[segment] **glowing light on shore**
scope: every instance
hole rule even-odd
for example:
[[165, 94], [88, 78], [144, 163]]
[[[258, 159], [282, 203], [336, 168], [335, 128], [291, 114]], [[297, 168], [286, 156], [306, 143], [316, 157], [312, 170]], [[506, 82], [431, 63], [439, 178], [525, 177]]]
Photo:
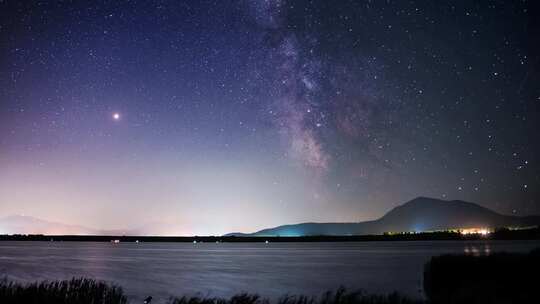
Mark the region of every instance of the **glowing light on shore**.
[[460, 233], [463, 235], [479, 234], [485, 236], [491, 233], [491, 232], [489, 229], [485, 228], [470, 228], [468, 229], [464, 229], [460, 230]]

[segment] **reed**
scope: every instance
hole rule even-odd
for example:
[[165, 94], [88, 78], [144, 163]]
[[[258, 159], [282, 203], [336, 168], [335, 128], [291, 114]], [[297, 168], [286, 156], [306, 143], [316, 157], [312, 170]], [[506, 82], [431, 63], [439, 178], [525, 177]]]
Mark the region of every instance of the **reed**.
[[0, 280], [0, 303], [7, 304], [18, 304], [22, 303], [27, 304], [75, 304], [123, 304], [127, 303], [127, 299], [120, 287], [91, 279], [81, 278], [74, 278], [70, 280], [56, 281], [46, 281], [27, 284], [23, 284], [9, 281], [6, 279]]

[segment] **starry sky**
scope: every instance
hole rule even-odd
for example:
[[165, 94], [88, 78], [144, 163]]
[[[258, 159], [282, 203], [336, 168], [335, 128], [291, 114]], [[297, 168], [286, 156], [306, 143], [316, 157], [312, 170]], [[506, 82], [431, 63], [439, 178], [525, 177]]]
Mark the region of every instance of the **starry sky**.
[[53, 221], [106, 229], [138, 227], [153, 234], [220, 234], [235, 231], [249, 232], [281, 224], [311, 221], [358, 221], [376, 218], [397, 205], [418, 196], [474, 201], [501, 213], [519, 215], [540, 214], [540, 85], [540, 18], [538, 1], [285, 1], [27, 1], [5, 0], [0, 1], [0, 217], [19, 213]]

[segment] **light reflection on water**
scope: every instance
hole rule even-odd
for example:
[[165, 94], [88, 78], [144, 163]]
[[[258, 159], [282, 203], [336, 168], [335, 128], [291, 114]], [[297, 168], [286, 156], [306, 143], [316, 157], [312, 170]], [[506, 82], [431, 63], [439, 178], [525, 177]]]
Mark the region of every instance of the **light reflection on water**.
[[123, 287], [131, 299], [138, 301], [151, 294], [159, 303], [170, 296], [199, 293], [211, 296], [228, 296], [242, 291], [255, 292], [267, 297], [277, 297], [286, 293], [318, 295], [324, 291], [342, 286], [352, 289], [361, 288], [369, 292], [384, 293], [396, 290], [417, 297], [421, 297], [423, 266], [431, 256], [449, 253], [465, 253], [475, 255], [484, 255], [502, 251], [515, 252], [524, 252], [540, 246], [539, 241], [451, 241], [330, 243], [201, 243], [123, 243], [117, 244], [101, 243], [35, 242], [0, 242], [0, 273], [11, 279], [23, 281], [66, 279], [76, 276], [83, 276], [117, 283]]
[[484, 243], [476, 245], [465, 245], [463, 253], [467, 255], [480, 256], [487, 256], [491, 254], [491, 249], [489, 241]]

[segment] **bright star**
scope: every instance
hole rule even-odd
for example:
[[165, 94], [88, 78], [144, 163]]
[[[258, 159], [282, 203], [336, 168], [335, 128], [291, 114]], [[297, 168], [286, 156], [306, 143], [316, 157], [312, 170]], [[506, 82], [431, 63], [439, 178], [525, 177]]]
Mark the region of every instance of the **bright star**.
[[118, 113], [113, 113], [113, 116], [112, 116], [115, 121], [116, 119], [116, 121], [120, 119], [120, 114]]

